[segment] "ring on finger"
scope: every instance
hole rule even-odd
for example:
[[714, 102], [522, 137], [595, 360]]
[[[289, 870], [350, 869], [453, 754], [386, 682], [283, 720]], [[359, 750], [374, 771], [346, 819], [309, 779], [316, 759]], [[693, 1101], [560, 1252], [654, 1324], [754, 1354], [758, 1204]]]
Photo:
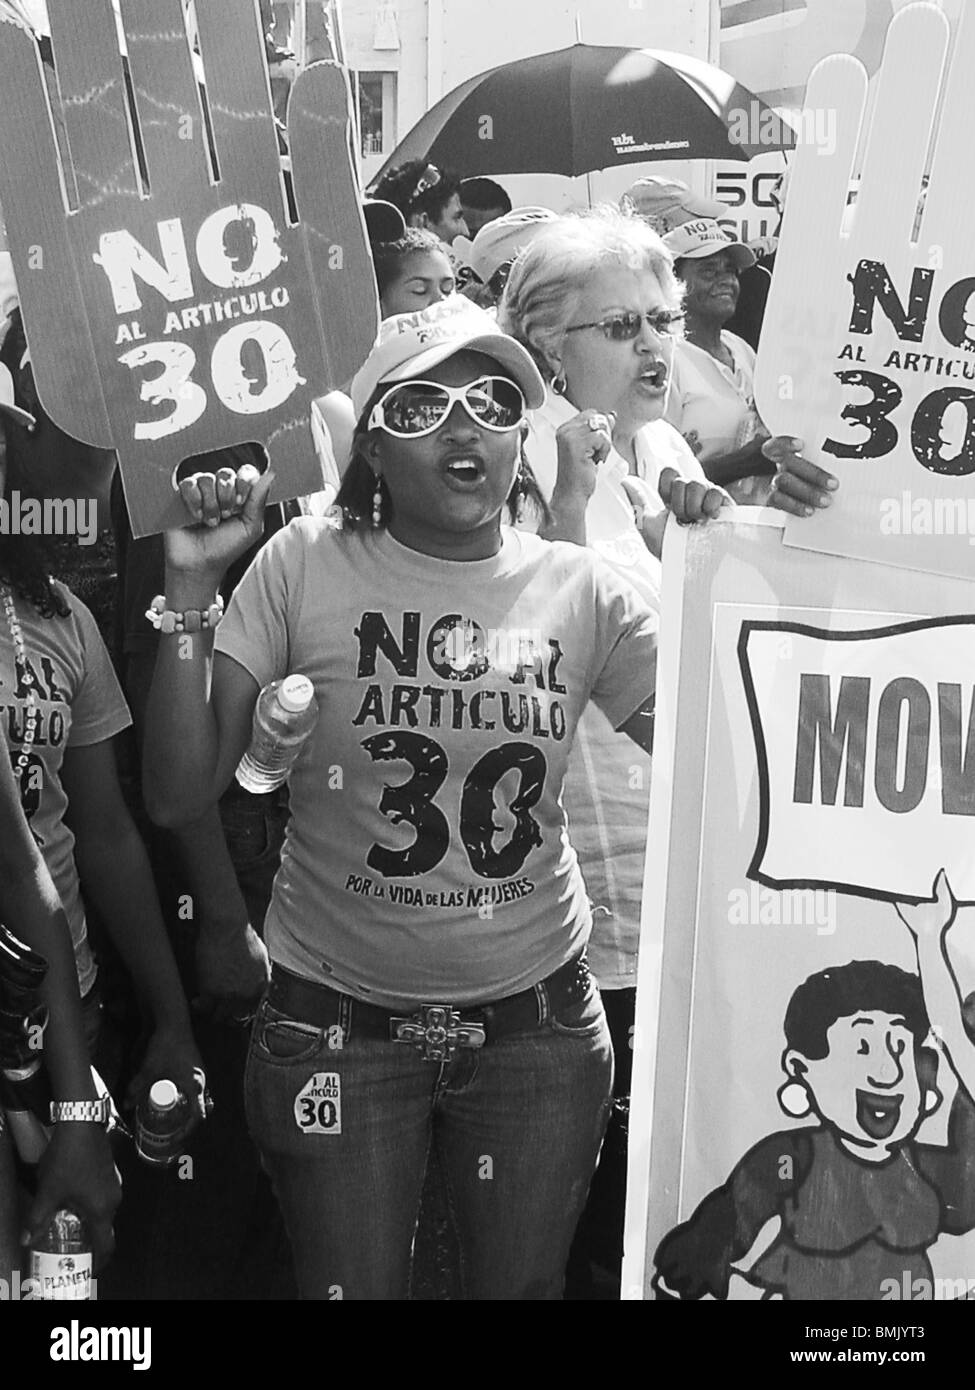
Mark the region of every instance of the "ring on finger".
[[591, 431], [598, 431], [602, 426], [602, 418], [596, 414], [591, 414], [588, 418], [588, 426]]

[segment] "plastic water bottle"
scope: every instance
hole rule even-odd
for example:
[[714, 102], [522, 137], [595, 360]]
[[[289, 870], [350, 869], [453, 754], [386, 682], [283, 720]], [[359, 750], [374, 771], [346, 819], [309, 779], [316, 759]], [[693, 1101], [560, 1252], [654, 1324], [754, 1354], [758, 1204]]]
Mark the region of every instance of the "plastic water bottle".
[[92, 1248], [90, 1236], [82, 1218], [69, 1208], [62, 1208], [56, 1211], [44, 1233], [33, 1246], [31, 1253], [30, 1274], [37, 1297], [43, 1300], [90, 1300], [92, 1280]]
[[147, 1096], [137, 1109], [135, 1129], [135, 1141], [138, 1154], [148, 1164], [158, 1167], [171, 1167], [182, 1154], [184, 1142], [194, 1122], [188, 1103], [174, 1082], [164, 1079], [155, 1082], [150, 1088]]
[[318, 707], [311, 680], [301, 675], [292, 675], [281, 680], [272, 682], [261, 691], [254, 712], [251, 743], [236, 771], [237, 782], [247, 791], [257, 793], [272, 791], [284, 783], [305, 741], [313, 730], [318, 717]]

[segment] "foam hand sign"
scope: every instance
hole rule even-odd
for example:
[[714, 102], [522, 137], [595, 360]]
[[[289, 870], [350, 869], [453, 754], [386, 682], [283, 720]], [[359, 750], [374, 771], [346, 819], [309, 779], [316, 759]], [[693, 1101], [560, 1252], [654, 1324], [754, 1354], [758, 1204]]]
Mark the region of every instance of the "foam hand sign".
[[67, 432], [89, 444], [117, 449], [134, 533], [142, 535], [180, 524], [186, 517], [173, 483], [178, 465], [189, 456], [249, 440], [265, 445], [277, 475], [275, 499], [320, 489], [309, 422], [311, 399], [348, 382], [374, 340], [378, 315], [375, 285], [351, 159], [349, 93], [344, 71], [327, 62], [303, 70], [290, 95], [288, 128], [295, 210], [282, 177], [257, 0], [196, 0], [199, 55], [188, 41], [181, 0], [119, 0], [126, 57], [121, 52], [112, 0], [48, 0], [60, 110], [52, 114], [37, 49], [26, 30], [0, 23], [0, 143], [0, 189], [39, 395], [49, 415]]
[[[833, 108], [838, 142], [832, 155], [805, 144], [798, 149], [763, 332], [756, 378], [756, 400], [768, 428], [804, 438], [806, 455], [841, 479], [834, 505], [819, 516], [787, 523], [787, 543], [961, 578], [975, 575], [975, 254], [970, 227], [975, 213], [975, 179], [970, 156], [971, 76], [975, 63], [975, 16], [968, 5], [958, 28], [946, 84], [942, 87], [949, 36], [948, 21], [935, 5], [918, 4], [898, 12], [888, 33], [855, 206], [845, 209], [866, 97], [866, 74], [852, 58], [834, 57], [819, 65], [810, 78], [806, 106]], [[930, 158], [930, 180], [925, 192], [923, 178]]]

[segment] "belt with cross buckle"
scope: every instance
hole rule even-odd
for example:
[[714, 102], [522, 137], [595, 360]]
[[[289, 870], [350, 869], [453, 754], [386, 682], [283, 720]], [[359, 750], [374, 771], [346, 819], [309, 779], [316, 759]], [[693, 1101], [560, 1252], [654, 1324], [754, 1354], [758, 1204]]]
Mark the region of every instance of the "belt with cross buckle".
[[284, 1015], [323, 1029], [339, 1026], [345, 1038], [361, 1035], [414, 1046], [425, 1059], [441, 1062], [451, 1060], [457, 1048], [475, 1049], [511, 1034], [539, 1027], [543, 1020], [587, 998], [593, 986], [587, 961], [583, 954], [570, 960], [536, 985], [501, 999], [453, 1006], [445, 1003], [424, 1004], [407, 1016], [355, 998], [323, 984], [301, 977], [274, 963], [266, 1003]]
[[457, 1048], [474, 1049], [482, 1047], [487, 1039], [483, 1024], [462, 1020], [459, 1012], [447, 1005], [437, 1004], [421, 1005], [416, 1013], [408, 1017], [392, 1017], [389, 1024], [391, 1041], [414, 1046], [425, 1061], [450, 1062]]

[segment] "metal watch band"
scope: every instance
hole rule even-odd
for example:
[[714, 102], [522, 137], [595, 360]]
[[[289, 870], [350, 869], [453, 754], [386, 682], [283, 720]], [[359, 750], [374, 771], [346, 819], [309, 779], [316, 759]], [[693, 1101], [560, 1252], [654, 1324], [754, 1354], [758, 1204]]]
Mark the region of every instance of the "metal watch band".
[[50, 1117], [52, 1124], [68, 1121], [94, 1123], [106, 1126], [110, 1117], [110, 1105], [107, 1099], [52, 1102], [50, 1106]]

